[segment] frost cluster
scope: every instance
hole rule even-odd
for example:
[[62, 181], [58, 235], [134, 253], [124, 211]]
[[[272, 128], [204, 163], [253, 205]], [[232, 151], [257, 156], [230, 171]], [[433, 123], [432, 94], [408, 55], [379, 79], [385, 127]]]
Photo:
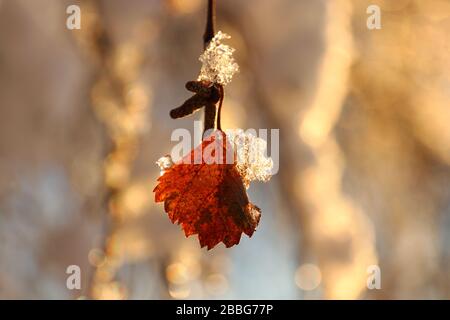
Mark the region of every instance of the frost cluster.
[[234, 58], [233, 57], [233, 53], [235, 49], [227, 45], [221, 43], [222, 40], [231, 38], [230, 36], [220, 31], [218, 31], [202, 54], [199, 59], [202, 63], [202, 65], [198, 81], [202, 81], [204, 80], [224, 85], [228, 84], [231, 81], [234, 74], [239, 71], [239, 67]]
[[168, 155], [163, 157], [162, 157], [156, 161], [156, 163], [159, 167], [161, 171], [160, 174], [162, 176], [166, 170], [173, 166], [173, 164], [174, 164], [170, 155]]
[[270, 179], [273, 166], [273, 161], [270, 157], [266, 157], [267, 142], [263, 139], [256, 136], [250, 133], [247, 133], [240, 129], [234, 130], [227, 130], [227, 135], [230, 142], [233, 146], [236, 153], [236, 166], [243, 179], [246, 188], [248, 188], [251, 181], [257, 180], [266, 182]]

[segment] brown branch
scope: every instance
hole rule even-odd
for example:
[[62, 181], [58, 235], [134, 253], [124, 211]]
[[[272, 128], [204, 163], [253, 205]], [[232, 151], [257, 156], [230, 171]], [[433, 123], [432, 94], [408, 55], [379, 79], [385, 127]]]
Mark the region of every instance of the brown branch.
[[[186, 89], [195, 93], [197, 93], [188, 99], [180, 106], [170, 111], [170, 115], [172, 119], [176, 119], [184, 117], [193, 113], [204, 106], [204, 128], [203, 135], [211, 129], [216, 129], [221, 130], [220, 113], [224, 96], [223, 86], [221, 84], [208, 81], [199, 81], [189, 81], [186, 85]], [[215, 36], [215, 12], [216, 4], [215, 0], [208, 0], [206, 23], [205, 31], [203, 37], [204, 51]]]
[[[220, 116], [221, 108], [224, 96], [223, 86], [219, 85], [220, 98], [219, 107], [214, 104], [209, 104], [205, 106], [204, 127], [204, 134], [207, 130], [216, 128], [221, 130]], [[216, 16], [216, 0], [208, 0], [207, 15], [205, 31], [204, 36], [203, 34], [204, 49], [206, 49], [209, 43], [213, 38], [215, 34]]]

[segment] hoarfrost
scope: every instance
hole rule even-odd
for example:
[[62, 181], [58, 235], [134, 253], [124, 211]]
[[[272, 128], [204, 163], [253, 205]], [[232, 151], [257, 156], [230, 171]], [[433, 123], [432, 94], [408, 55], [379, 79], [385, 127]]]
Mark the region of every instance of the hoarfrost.
[[198, 81], [208, 81], [224, 85], [228, 84], [231, 81], [234, 74], [239, 71], [239, 67], [234, 58], [233, 57], [233, 53], [235, 49], [227, 45], [221, 43], [223, 40], [232, 38], [230, 36], [220, 31], [218, 31], [202, 54], [199, 59], [202, 63], [202, 65]]
[[250, 133], [246, 133], [241, 129], [234, 130], [227, 130], [228, 137], [233, 146], [236, 153], [236, 166], [244, 181], [244, 185], [248, 188], [251, 181], [257, 180], [265, 182], [271, 178], [271, 173], [273, 166], [273, 161], [270, 157], [266, 157], [267, 142], [263, 139], [256, 136]]

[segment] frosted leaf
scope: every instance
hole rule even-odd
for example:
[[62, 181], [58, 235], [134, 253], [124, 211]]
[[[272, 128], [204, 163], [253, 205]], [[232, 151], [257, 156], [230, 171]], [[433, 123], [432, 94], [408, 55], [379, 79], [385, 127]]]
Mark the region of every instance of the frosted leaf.
[[251, 181], [257, 180], [266, 182], [270, 179], [273, 166], [273, 161], [270, 157], [266, 157], [267, 142], [264, 140], [250, 133], [245, 133], [241, 128], [236, 130], [227, 130], [227, 135], [234, 148], [236, 155], [236, 166], [243, 179], [246, 188], [248, 188]]
[[235, 49], [227, 45], [221, 43], [222, 40], [231, 38], [230, 36], [220, 31], [218, 31], [210, 42], [205, 50], [202, 54], [199, 59], [202, 63], [202, 65], [198, 81], [208, 81], [224, 85], [228, 84], [231, 81], [234, 74], [239, 71], [239, 67], [234, 58], [233, 57], [233, 53]]
[[160, 174], [162, 176], [166, 170], [173, 166], [173, 164], [174, 164], [170, 155], [166, 155], [168, 156], [161, 157], [156, 163], [159, 167], [161, 171]]

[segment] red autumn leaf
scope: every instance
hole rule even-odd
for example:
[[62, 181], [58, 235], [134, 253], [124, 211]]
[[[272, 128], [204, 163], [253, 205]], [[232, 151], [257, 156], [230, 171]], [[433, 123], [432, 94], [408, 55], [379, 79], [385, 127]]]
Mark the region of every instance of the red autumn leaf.
[[158, 179], [159, 183], [154, 190], [156, 202], [164, 202], [165, 210], [173, 223], [181, 224], [186, 236], [198, 234], [201, 247], [207, 246], [208, 250], [222, 242], [228, 247], [238, 244], [244, 231], [250, 238], [259, 222], [261, 209], [250, 203], [241, 177], [234, 162], [227, 164], [225, 160], [231, 156], [226, 152], [231, 150], [231, 146], [224, 142], [226, 135], [222, 132], [220, 134], [211, 136], [184, 158], [170, 168]]

